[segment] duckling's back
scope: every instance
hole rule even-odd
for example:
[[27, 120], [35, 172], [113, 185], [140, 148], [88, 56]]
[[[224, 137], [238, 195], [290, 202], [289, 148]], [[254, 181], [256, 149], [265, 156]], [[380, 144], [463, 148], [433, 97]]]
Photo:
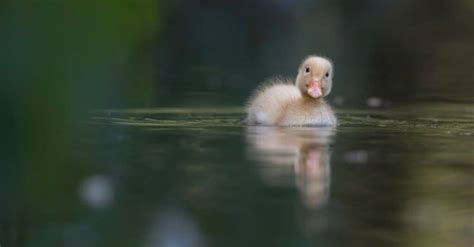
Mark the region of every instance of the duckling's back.
[[256, 90], [253, 96], [250, 98], [247, 110], [247, 123], [250, 124], [271, 125], [275, 125], [288, 104], [290, 102], [301, 98], [301, 94], [297, 87], [285, 81], [277, 80], [268, 85]]

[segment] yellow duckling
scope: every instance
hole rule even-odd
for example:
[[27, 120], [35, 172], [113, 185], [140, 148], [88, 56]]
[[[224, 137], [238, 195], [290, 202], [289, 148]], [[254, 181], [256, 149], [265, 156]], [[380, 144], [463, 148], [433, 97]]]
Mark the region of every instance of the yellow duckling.
[[308, 56], [299, 67], [295, 83], [279, 79], [270, 80], [268, 84], [256, 90], [250, 99], [248, 104], [246, 121], [250, 125], [300, 126], [305, 125], [330, 126], [336, 125], [337, 121], [331, 107], [322, 99], [330, 93], [332, 87], [333, 69], [332, 63], [328, 59], [317, 56]]

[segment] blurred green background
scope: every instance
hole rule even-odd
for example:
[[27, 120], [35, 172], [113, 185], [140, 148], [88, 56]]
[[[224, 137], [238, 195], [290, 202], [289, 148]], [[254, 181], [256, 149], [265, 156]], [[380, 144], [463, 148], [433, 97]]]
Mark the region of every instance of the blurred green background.
[[21, 237], [15, 237], [23, 226], [25, 214], [30, 222], [44, 222], [56, 218], [68, 218], [70, 210], [83, 210], [75, 202], [77, 195], [70, 193], [78, 183], [78, 177], [103, 168], [100, 163], [121, 152], [120, 146], [97, 152], [96, 146], [80, 137], [96, 133], [83, 125], [92, 110], [107, 109], [169, 107], [201, 107], [242, 106], [250, 93], [264, 79], [277, 75], [294, 78], [299, 62], [310, 53], [330, 57], [335, 65], [334, 88], [328, 100], [342, 107], [364, 107], [368, 97], [378, 97], [389, 103], [434, 102], [474, 103], [474, 69], [474, 2], [470, 0], [366, 0], [362, 1], [340, 0], [333, 1], [287, 0], [195, 0], [159, 1], [153, 0], [113, 1], [5, 0], [0, 3], [0, 99], [2, 114], [0, 122], [2, 136], [0, 178], [2, 236], [22, 246]]
[[1, 8], [2, 99], [14, 107], [26, 106], [34, 103], [36, 109], [55, 109], [70, 112], [80, 109], [197, 105], [240, 105], [260, 81], [275, 75], [295, 77], [297, 64], [308, 54], [322, 54], [332, 59], [336, 67], [336, 82], [332, 97], [341, 96], [349, 103], [361, 103], [370, 95], [395, 100], [431, 100], [472, 101], [472, 89], [473, 25], [472, 18], [474, 6], [471, 1], [426, 0], [408, 1], [295, 1], [280, 0], [270, 1], [140, 1], [3, 1]]

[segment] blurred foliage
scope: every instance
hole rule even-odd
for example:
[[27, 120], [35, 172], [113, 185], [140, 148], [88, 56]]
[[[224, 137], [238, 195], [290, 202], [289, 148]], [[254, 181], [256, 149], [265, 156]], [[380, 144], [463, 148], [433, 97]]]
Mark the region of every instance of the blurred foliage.
[[430, 0], [407, 1], [352, 1], [348, 0], [330, 1], [262, 1], [204, 1], [193, 0], [172, 2], [157, 47], [157, 93], [153, 99], [154, 105], [240, 105], [257, 85], [267, 78], [277, 75], [293, 78], [300, 60], [309, 54], [318, 54], [327, 56], [333, 60], [336, 68], [333, 93], [329, 96], [343, 98], [346, 106], [362, 105], [368, 96], [375, 96], [392, 101], [439, 101], [472, 102], [472, 71], [469, 67], [472, 62], [474, 25], [471, 20], [474, 9], [469, 1]]
[[[1, 79], [0, 100], [2, 104], [2, 135], [4, 139], [0, 148], [2, 163], [0, 178], [4, 184], [1, 190], [5, 209], [0, 216], [33, 214], [39, 223], [53, 213], [59, 216], [78, 205], [68, 203], [76, 196], [77, 179], [72, 175], [85, 170], [84, 161], [70, 154], [75, 151], [76, 138], [85, 133], [80, 124], [90, 109], [98, 106], [143, 104], [147, 99], [153, 79], [151, 67], [152, 53], [136, 51], [151, 46], [153, 40], [157, 37], [159, 28], [159, 14], [165, 6], [154, 1], [13, 1], [1, 2], [0, 33], [0, 73]], [[83, 153], [91, 152], [87, 147], [81, 147]], [[92, 162], [102, 162], [98, 159]]]

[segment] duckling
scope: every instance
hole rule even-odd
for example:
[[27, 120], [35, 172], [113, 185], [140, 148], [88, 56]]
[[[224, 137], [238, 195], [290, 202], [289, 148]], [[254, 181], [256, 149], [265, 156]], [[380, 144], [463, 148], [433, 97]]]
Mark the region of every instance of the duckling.
[[332, 63], [326, 58], [318, 56], [308, 56], [301, 64], [298, 69], [298, 74], [294, 83], [280, 79], [274, 79], [269, 81], [269, 83], [254, 92], [249, 101], [247, 111], [247, 117], [246, 122], [251, 125], [302, 126], [307, 125], [326, 126], [331, 126], [336, 125], [337, 121], [335, 116], [330, 106], [324, 101], [323, 97], [327, 96], [330, 92], [332, 87], [333, 69]]

